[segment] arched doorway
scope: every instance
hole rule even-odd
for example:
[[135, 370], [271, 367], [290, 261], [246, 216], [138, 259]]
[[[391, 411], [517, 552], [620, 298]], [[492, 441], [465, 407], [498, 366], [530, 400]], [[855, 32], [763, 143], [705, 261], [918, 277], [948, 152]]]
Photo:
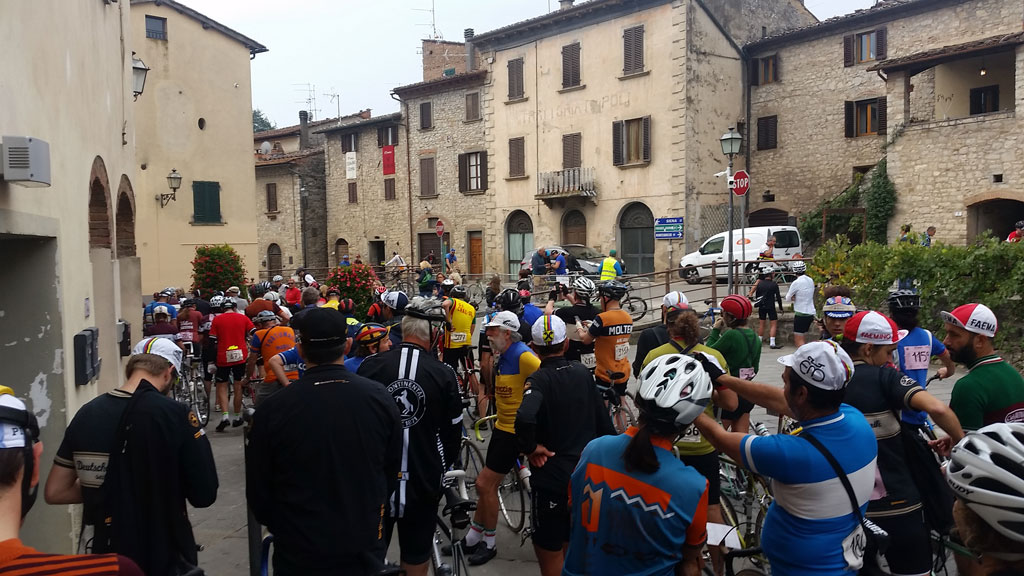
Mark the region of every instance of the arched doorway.
[[631, 274], [641, 274], [654, 272], [654, 216], [648, 207], [642, 203], [636, 202], [627, 206], [620, 217], [619, 255], [625, 265], [627, 272]]
[[989, 230], [996, 238], [1005, 239], [1009, 233], [1014, 230], [1014, 224], [1018, 221], [1024, 219], [1024, 202], [1006, 198], [996, 198], [967, 205], [967, 241], [971, 242], [974, 238]]
[[347, 241], [342, 238], [336, 239], [334, 250], [334, 259], [335, 263], [341, 263], [342, 257], [349, 254], [349, 245]]
[[267, 249], [267, 264], [268, 278], [271, 278], [276, 275], [281, 274], [282, 266], [282, 252], [280, 246], [275, 243], [271, 243]]
[[112, 248], [110, 196], [110, 187], [106, 169], [103, 161], [98, 155], [94, 160], [89, 181], [89, 243], [90, 248]]
[[562, 222], [562, 233], [561, 240], [562, 244], [576, 244], [587, 245], [587, 222], [585, 217], [581, 211], [577, 210], [570, 210], [564, 216]]
[[533, 241], [533, 227], [531, 218], [524, 211], [515, 211], [509, 216], [506, 226], [507, 233], [506, 238], [508, 265], [507, 272], [515, 276], [520, 270], [522, 258], [534, 250]]
[[750, 213], [748, 217], [748, 227], [775, 226], [784, 226], [789, 225], [789, 215], [787, 211], [773, 208], [763, 208]]
[[115, 217], [117, 253], [117, 258], [132, 257], [136, 256], [134, 195], [130, 181], [126, 175], [122, 175], [118, 191], [118, 198]]

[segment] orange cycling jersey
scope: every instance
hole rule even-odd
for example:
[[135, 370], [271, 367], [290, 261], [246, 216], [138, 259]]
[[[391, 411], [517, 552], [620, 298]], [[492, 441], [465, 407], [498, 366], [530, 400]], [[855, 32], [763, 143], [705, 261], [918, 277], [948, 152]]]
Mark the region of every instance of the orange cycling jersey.
[[[250, 347], [252, 353], [260, 353], [263, 359], [265, 374], [264, 382], [275, 382], [277, 378], [267, 364], [269, 360], [278, 354], [289, 350], [295, 347], [295, 337], [294, 332], [291, 328], [279, 326], [256, 331], [252, 337]], [[290, 380], [297, 380], [299, 376], [297, 369], [286, 373], [286, 377]]]
[[[628, 313], [620, 309], [604, 311], [597, 316], [589, 328], [589, 333], [595, 338], [594, 349], [596, 362], [595, 377], [604, 382], [614, 384], [621, 384], [628, 381], [631, 369], [628, 356], [629, 352], [629, 343], [633, 327], [632, 318]], [[612, 380], [608, 373], [622, 373], [623, 377]]]

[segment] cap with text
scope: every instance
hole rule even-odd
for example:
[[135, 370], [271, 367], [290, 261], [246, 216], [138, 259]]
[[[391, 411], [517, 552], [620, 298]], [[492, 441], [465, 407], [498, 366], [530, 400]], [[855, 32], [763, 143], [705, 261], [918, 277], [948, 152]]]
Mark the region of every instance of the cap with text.
[[[0, 449], [18, 448], [22, 448], [26, 446], [26, 436], [25, 431], [22, 426], [11, 421], [4, 420], [0, 422]], [[13, 390], [6, 386], [0, 386], [0, 407], [9, 408], [20, 411], [27, 411], [25, 403], [20, 399], [14, 396]]]
[[792, 354], [779, 358], [778, 362], [790, 368], [806, 383], [820, 389], [833, 391], [845, 388], [852, 377], [854, 369], [853, 361], [849, 356], [836, 342], [828, 340], [809, 343], [799, 348]]
[[485, 323], [485, 328], [496, 327], [511, 331], [518, 331], [520, 327], [520, 323], [516, 315], [509, 311], [502, 311], [494, 315], [489, 322]]
[[941, 316], [943, 321], [970, 332], [990, 337], [994, 337], [998, 329], [998, 321], [991, 309], [982, 304], [974, 303], [957, 307], [951, 312], [942, 311]]
[[840, 296], [834, 296], [827, 299], [823, 306], [823, 312], [825, 316], [833, 318], [851, 318], [856, 312], [856, 308], [850, 297]]
[[875, 311], [863, 311], [854, 315], [845, 325], [843, 337], [848, 340], [859, 343], [878, 345], [889, 345], [897, 343], [909, 333], [905, 330], [899, 330], [895, 322], [885, 315]]
[[543, 315], [534, 322], [531, 332], [533, 344], [540, 346], [548, 346], [560, 344], [565, 341], [567, 332], [565, 322], [560, 318], [553, 315]]

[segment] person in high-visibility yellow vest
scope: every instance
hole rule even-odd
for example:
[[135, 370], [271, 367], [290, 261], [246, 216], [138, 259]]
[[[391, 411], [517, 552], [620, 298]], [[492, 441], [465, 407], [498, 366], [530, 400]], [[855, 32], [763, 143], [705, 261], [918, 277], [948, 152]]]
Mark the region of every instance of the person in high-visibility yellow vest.
[[623, 275], [622, 267], [619, 261], [615, 257], [617, 253], [615, 249], [611, 249], [609, 252], [609, 256], [604, 259], [602, 263], [600, 278], [600, 281], [612, 280]]

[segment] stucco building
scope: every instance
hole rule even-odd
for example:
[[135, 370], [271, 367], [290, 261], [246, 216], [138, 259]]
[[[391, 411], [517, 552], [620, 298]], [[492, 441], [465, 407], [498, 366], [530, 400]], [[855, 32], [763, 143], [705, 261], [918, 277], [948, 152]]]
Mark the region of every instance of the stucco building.
[[[38, 180], [45, 170], [49, 186], [33, 187], [16, 184], [14, 171], [0, 175], [0, 272], [4, 288], [0, 317], [0, 357], [5, 373], [4, 383], [26, 402], [39, 421], [44, 448], [39, 480], [46, 478], [68, 422], [83, 403], [121, 384], [120, 320], [131, 324], [134, 339], [141, 333], [140, 267], [135, 250], [137, 191], [134, 139], [138, 106], [152, 96], [148, 89], [133, 103], [132, 29], [128, 3], [69, 3], [59, 0], [0, 3], [0, 47], [4, 54], [4, 81], [0, 83], [0, 130], [12, 159], [22, 144], [7, 137], [27, 137], [48, 142], [48, 158], [23, 156]], [[45, 505], [40, 497], [20, 530], [24, 543], [49, 552], [71, 553], [78, 507]], [[95, 356], [75, 343], [94, 328], [98, 339]], [[98, 375], [81, 377], [85, 365], [98, 369]]]
[[[747, 44], [751, 70], [757, 72], [750, 83], [751, 135], [752, 223], [808, 211], [847, 188], [856, 172], [867, 172], [884, 157], [898, 196], [895, 213], [889, 223], [889, 239], [897, 237], [900, 224], [909, 223], [919, 232], [934, 224], [942, 241], [962, 244], [987, 228], [1004, 237], [1024, 215], [1022, 124], [1016, 116], [1017, 103], [1024, 97], [1024, 5], [1014, 0], [886, 0], [869, 9]], [[775, 195], [774, 204], [761, 201], [764, 189]]]
[[[196, 246], [210, 244], [231, 244], [242, 257], [249, 276], [255, 277], [260, 267], [255, 204], [251, 195], [255, 185], [252, 148], [252, 118], [250, 60], [268, 49], [260, 43], [173, 0], [131, 0], [132, 49], [150, 68], [145, 92], [151, 96], [137, 102], [136, 159], [139, 168], [136, 189], [139, 197], [137, 245], [142, 262], [142, 288], [150, 293], [166, 286], [190, 286], [191, 264]], [[167, 175], [175, 170], [183, 177], [174, 201], [160, 200], [160, 194], [169, 194]]]

